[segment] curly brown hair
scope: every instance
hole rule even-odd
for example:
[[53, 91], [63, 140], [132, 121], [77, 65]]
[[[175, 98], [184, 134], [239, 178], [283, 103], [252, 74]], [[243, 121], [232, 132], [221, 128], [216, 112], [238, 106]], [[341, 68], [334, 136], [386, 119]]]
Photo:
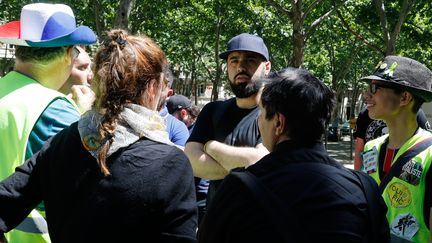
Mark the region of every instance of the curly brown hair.
[[153, 40], [146, 36], [134, 36], [130, 35], [124, 30], [116, 29], [111, 31], [107, 34], [107, 38], [96, 53], [94, 71], [95, 75], [94, 80], [96, 96], [95, 105], [95, 109], [102, 114], [102, 119], [98, 129], [102, 139], [108, 139], [99, 151], [97, 160], [102, 172], [106, 175], [110, 174], [106, 163], [107, 153], [112, 143], [112, 137], [115, 130], [120, 112], [124, 109], [125, 105], [130, 103], [141, 104], [141, 99], [151, 80], [156, 79], [158, 81], [167, 64], [165, 53]]

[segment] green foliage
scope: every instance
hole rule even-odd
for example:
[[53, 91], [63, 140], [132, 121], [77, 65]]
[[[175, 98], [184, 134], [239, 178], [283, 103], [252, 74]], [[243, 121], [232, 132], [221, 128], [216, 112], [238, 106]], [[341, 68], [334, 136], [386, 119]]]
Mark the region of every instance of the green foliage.
[[[274, 0], [178, 0], [174, 1], [158, 0], [135, 0], [129, 19], [129, 31], [134, 34], [145, 34], [155, 39], [165, 51], [177, 78], [181, 72], [189, 78], [175, 84], [176, 92], [192, 94], [198, 85], [202, 83], [228, 87], [224, 69], [224, 62], [218, 58], [218, 54], [224, 51], [228, 40], [239, 33], [246, 32], [261, 35], [269, 48], [273, 70], [281, 69], [289, 65], [294, 48], [293, 40], [292, 1]], [[304, 55], [302, 67], [310, 70], [335, 90], [340, 97], [353, 95], [353, 90], [361, 90], [363, 84], [357, 81], [360, 77], [369, 74], [382, 57], [386, 48], [380, 19], [373, 1], [367, 0], [336, 0], [332, 1], [302, 0], [302, 11], [307, 14], [302, 20], [301, 32], [305, 37]], [[432, 24], [432, 6], [428, 0], [416, 0], [401, 28], [395, 47], [397, 54], [412, 57], [432, 67], [432, 32], [429, 28]], [[78, 24], [86, 25], [96, 31], [99, 36], [113, 27], [120, 1], [108, 0], [64, 0], [63, 3], [70, 5], [76, 14]], [[0, 0], [0, 19], [2, 23], [19, 18], [21, 7], [25, 4], [39, 1], [7, 0]], [[403, 0], [384, 0], [385, 10], [390, 32], [397, 22]], [[335, 9], [314, 28], [313, 24], [332, 9]]]

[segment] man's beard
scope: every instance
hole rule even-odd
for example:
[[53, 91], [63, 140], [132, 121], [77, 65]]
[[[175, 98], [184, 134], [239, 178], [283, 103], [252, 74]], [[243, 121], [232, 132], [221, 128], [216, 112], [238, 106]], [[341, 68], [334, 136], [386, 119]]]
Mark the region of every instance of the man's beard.
[[262, 77], [257, 77], [259, 78], [252, 78], [250, 82], [249, 83], [245, 83], [235, 84], [234, 83], [230, 81], [230, 86], [232, 91], [238, 99], [239, 98], [246, 98], [251, 97], [251, 96], [256, 94], [262, 86]]

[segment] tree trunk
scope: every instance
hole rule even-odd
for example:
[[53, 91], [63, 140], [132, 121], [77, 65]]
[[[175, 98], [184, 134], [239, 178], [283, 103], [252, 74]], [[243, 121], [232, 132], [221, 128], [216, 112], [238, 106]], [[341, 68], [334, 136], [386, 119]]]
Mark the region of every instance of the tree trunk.
[[397, 54], [396, 49], [397, 40], [401, 30], [401, 28], [413, 6], [414, 2], [413, 0], [403, 0], [403, 2], [399, 14], [397, 22], [394, 27], [393, 31], [390, 34], [390, 27], [386, 15], [385, 6], [383, 0], [374, 0], [376, 9], [378, 14], [380, 18], [386, 50], [386, 55], [393, 55]]
[[130, 14], [131, 11], [134, 4], [135, 0], [121, 0], [119, 4], [118, 11], [117, 9], [116, 17], [114, 25], [115, 28], [128, 29], [128, 21]]
[[293, 37], [292, 35], [293, 50], [291, 60], [291, 66], [296, 67], [300, 67], [303, 63], [303, 59], [305, 44], [305, 37], [303, 29], [303, 23], [302, 0], [292, 0], [292, 16], [291, 18], [293, 26]]
[[221, 63], [219, 56], [220, 48], [220, 34], [222, 26], [222, 15], [220, 6], [219, 5], [218, 12], [218, 19], [216, 29], [216, 39], [214, 52], [215, 56], [216, 68], [216, 73], [215, 78], [213, 81], [213, 85], [212, 94], [210, 100], [210, 101], [214, 101], [218, 100], [218, 86], [219, 86], [222, 74], [222, 70]]
[[[196, 76], [196, 72], [194, 72], [194, 81], [195, 80], [193, 84], [193, 90], [194, 100], [194, 104], [197, 105], [198, 103], [198, 94], [199, 96], [198, 89], [198, 80], [195, 76]], [[199, 55], [194, 54], [194, 56], [192, 68], [194, 71], [196, 68], [196, 66], [199, 61]], [[194, 53], [197, 53], [196, 49], [195, 51], [194, 49]]]
[[102, 9], [101, 4], [99, 0], [92, 0], [93, 10], [95, 18], [96, 33], [98, 37], [103, 36], [103, 31], [105, 31], [105, 26], [104, 22]]

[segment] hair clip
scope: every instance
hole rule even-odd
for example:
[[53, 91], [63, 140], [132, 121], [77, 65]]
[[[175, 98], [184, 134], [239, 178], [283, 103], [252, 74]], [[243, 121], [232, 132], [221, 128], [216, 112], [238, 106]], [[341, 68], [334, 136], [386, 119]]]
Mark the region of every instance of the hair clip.
[[127, 40], [124, 39], [119, 36], [116, 40], [116, 42], [122, 47], [120, 48], [125, 48], [123, 47], [127, 44]]

